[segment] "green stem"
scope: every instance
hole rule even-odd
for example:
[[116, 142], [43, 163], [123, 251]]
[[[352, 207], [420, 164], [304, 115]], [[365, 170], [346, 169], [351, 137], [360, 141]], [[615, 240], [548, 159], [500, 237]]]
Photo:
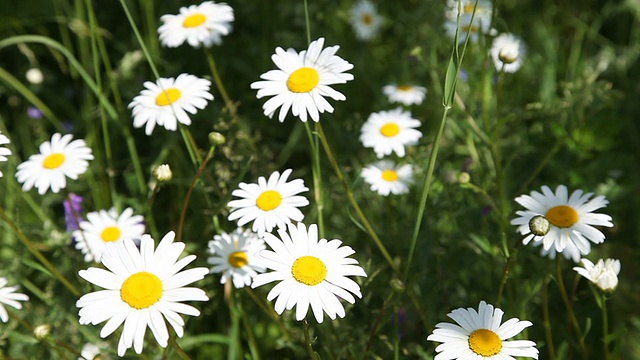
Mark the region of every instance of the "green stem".
[[293, 339], [291, 334], [282, 321], [281, 317], [275, 312], [273, 308], [269, 306], [264, 297], [258, 298], [251, 288], [245, 286], [244, 290], [261, 309], [278, 325], [283, 335], [290, 341]]
[[225, 87], [223, 82], [221, 78], [214, 58], [210, 50], [205, 50], [205, 54], [215, 83], [223, 99], [226, 108], [229, 113], [234, 119], [237, 118], [237, 107], [230, 98]]
[[603, 335], [603, 343], [605, 358], [607, 360], [612, 359], [611, 354], [609, 347], [609, 336], [608, 315], [608, 311], [606, 302], [608, 298], [604, 292], [600, 292], [601, 298], [601, 302]]
[[73, 295], [77, 296], [81, 295], [80, 291], [63, 276], [44, 256], [7, 215], [4, 210], [5, 209], [0, 208], [0, 216], [4, 221], [13, 231], [18, 237], [29, 251], [50, 271], [52, 275], [60, 281]]
[[545, 338], [547, 343], [547, 347], [549, 355], [549, 359], [556, 359], [556, 354], [553, 340], [551, 322], [550, 320], [549, 309], [548, 286], [551, 276], [550, 274], [546, 274], [543, 286], [542, 302], [543, 301], [542, 307], [544, 323], [543, 324], [545, 331]]
[[316, 360], [317, 358], [313, 349], [309, 331], [309, 325], [307, 320], [306, 317], [303, 321], [305, 344], [307, 349], [308, 355], [310, 360]]
[[307, 44], [310, 44], [311, 40], [310, 20], [309, 19], [308, 1], [306, 0], [304, 0], [304, 6], [305, 20], [306, 30]]
[[169, 338], [169, 344], [174, 350], [176, 352], [180, 359], [185, 360], [189, 360], [191, 359], [187, 353], [183, 350], [177, 342], [175, 338], [172, 334]]
[[366, 359], [369, 352], [375, 335], [380, 322], [385, 311], [388, 306], [393, 298], [394, 292], [391, 292], [387, 297], [384, 302], [375, 320], [370, 333], [365, 350], [363, 354], [363, 359]]
[[312, 171], [314, 190], [314, 198], [316, 207], [319, 232], [320, 238], [324, 238], [324, 219], [323, 212], [324, 204], [322, 196], [322, 185], [320, 161], [318, 140], [312, 131], [308, 122], [305, 122], [304, 124], [311, 149]]
[[574, 311], [572, 303], [568, 296], [567, 290], [563, 280], [561, 262], [561, 254], [557, 254], [557, 280], [560, 293], [568, 312], [569, 318], [571, 325], [575, 332], [579, 342], [580, 350], [585, 360], [587, 358], [587, 354], [586, 347], [580, 326]]

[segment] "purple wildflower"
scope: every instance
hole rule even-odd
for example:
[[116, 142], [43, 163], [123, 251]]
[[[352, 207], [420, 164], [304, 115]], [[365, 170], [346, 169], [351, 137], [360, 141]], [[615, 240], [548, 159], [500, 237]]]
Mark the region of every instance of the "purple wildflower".
[[27, 109], [27, 115], [32, 119], [41, 119], [43, 116], [43, 112], [38, 108], [34, 106], [29, 106]]
[[67, 199], [63, 201], [66, 229], [67, 231], [71, 232], [79, 229], [79, 222], [83, 220], [81, 214], [83, 210], [81, 205], [84, 198], [74, 193], [70, 193]]

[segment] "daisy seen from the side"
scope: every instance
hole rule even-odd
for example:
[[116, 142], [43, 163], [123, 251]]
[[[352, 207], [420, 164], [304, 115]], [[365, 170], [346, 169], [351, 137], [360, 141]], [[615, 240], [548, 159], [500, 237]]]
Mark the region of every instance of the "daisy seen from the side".
[[361, 130], [360, 140], [365, 147], [372, 148], [379, 159], [394, 152], [400, 157], [405, 157], [405, 145], [415, 145], [422, 136], [422, 133], [416, 128], [422, 125], [420, 121], [411, 117], [411, 113], [400, 108], [394, 110], [372, 113], [362, 127]]
[[427, 89], [425, 87], [409, 85], [401, 85], [391, 84], [383, 87], [383, 92], [388, 98], [389, 102], [397, 102], [407, 106], [412, 105], [418, 105], [422, 103], [425, 98], [427, 93]]
[[350, 21], [358, 39], [363, 40], [369, 40], [375, 37], [378, 33], [382, 24], [382, 18], [379, 14], [375, 5], [371, 1], [365, 0], [360, 0], [351, 7], [350, 14]]
[[160, 19], [163, 23], [158, 29], [159, 38], [162, 45], [172, 48], [177, 47], [186, 42], [191, 46], [197, 48], [201, 46], [209, 47], [213, 45], [219, 45], [222, 41], [222, 36], [228, 35], [231, 30], [231, 24], [234, 20], [234, 16], [233, 9], [225, 3], [216, 3], [212, 1], [206, 1], [198, 5], [193, 5], [186, 7], [180, 7], [178, 15], [163, 15]]
[[318, 229], [316, 224], [310, 225], [308, 229], [303, 223], [288, 224], [288, 232], [284, 229], [278, 229], [279, 238], [271, 234], [265, 234], [264, 239], [271, 249], [260, 252], [265, 267], [274, 271], [256, 275], [251, 286], [255, 288], [275, 281], [279, 281], [266, 296], [269, 301], [276, 299], [274, 307], [277, 314], [282, 314], [285, 309], [290, 310], [296, 307], [295, 318], [299, 321], [304, 319], [310, 307], [317, 322], [322, 323], [325, 312], [332, 321], [337, 317], [343, 318], [346, 314], [341, 299], [353, 304], [355, 300], [354, 296], [362, 297], [359, 285], [347, 276], [367, 276], [363, 268], [358, 265], [358, 260], [348, 257], [356, 252], [350, 246], [341, 246], [342, 241], [336, 239], [332, 240], [318, 239]]
[[86, 213], [86, 220], [79, 223], [79, 230], [74, 231], [72, 235], [75, 241], [75, 248], [84, 254], [84, 261], [89, 262], [94, 261], [98, 262], [105, 251], [107, 243], [120, 241], [126, 238], [134, 240], [136, 243], [141, 238], [145, 230], [144, 217], [140, 215], [133, 215], [133, 208], [126, 208], [120, 215], [115, 208], [110, 208], [112, 209]]
[[582, 267], [575, 267], [572, 269], [590, 281], [603, 291], [608, 292], [614, 291], [618, 284], [618, 276], [621, 268], [620, 261], [616, 259], [599, 259], [596, 264], [585, 258], [581, 260]]
[[407, 164], [403, 165], [398, 165], [394, 162], [390, 160], [382, 160], [369, 165], [362, 169], [361, 174], [363, 178], [370, 186], [371, 190], [376, 192], [381, 195], [386, 196], [390, 194], [399, 195], [409, 192], [409, 187], [413, 182], [413, 173], [412, 166]]
[[522, 321], [517, 318], [512, 318], [502, 323], [503, 311], [481, 300], [477, 311], [473, 308], [458, 308], [446, 315], [458, 324], [444, 322], [438, 323], [432, 334], [428, 336], [428, 340], [442, 343], [436, 347], [435, 360], [457, 359], [462, 360], [478, 360], [482, 359], [493, 360], [514, 360], [514, 357], [526, 357], [538, 359], [538, 351], [534, 342], [527, 340], [507, 340], [517, 335], [526, 328], [533, 325], [530, 321]]
[[330, 85], [341, 84], [354, 79], [353, 75], [345, 72], [353, 68], [352, 64], [335, 55], [340, 46], [324, 47], [324, 38], [320, 38], [309, 43], [309, 48], [298, 53], [293, 49], [284, 50], [280, 47], [276, 48], [275, 53], [271, 58], [278, 69], [269, 71], [259, 76], [262, 80], [251, 84], [251, 89], [258, 89], [257, 98], [272, 97], [263, 104], [264, 114], [270, 118], [275, 114], [276, 110], [280, 108], [278, 119], [283, 122], [289, 110], [302, 121], [306, 122], [309, 116], [313, 121], [319, 121], [319, 114], [326, 112], [332, 113], [334, 109], [324, 97], [339, 101], [347, 100], [343, 94], [333, 89]]
[[176, 131], [178, 122], [187, 125], [191, 125], [191, 119], [188, 113], [193, 115], [207, 106], [207, 102], [214, 99], [213, 95], [209, 92], [211, 84], [209, 80], [199, 78], [189, 74], [181, 74], [176, 78], [160, 78], [155, 82], [148, 81], [143, 84], [145, 88], [127, 107], [132, 109], [133, 126], [137, 128], [145, 126], [145, 134], [151, 135], [156, 125], [163, 126], [166, 130]]
[[241, 198], [230, 201], [228, 205], [232, 210], [227, 220], [233, 221], [237, 220], [237, 226], [243, 226], [253, 221], [252, 230], [261, 236], [266, 232], [271, 232], [274, 227], [282, 228], [292, 221], [302, 221], [304, 216], [298, 208], [310, 204], [306, 197], [297, 195], [308, 190], [301, 178], [288, 181], [288, 177], [292, 173], [292, 169], [287, 169], [281, 175], [277, 170], [270, 175], [268, 180], [261, 176], [256, 183], [249, 184], [242, 182], [238, 185], [239, 189], [233, 190], [232, 195]]
[[18, 165], [16, 175], [18, 182], [22, 183], [22, 190], [27, 191], [36, 186], [40, 195], [45, 194], [48, 189], [55, 193], [66, 187], [66, 177], [74, 180], [78, 179], [78, 176], [86, 172], [88, 165], [88, 160], [94, 159], [91, 148], [87, 147], [85, 141], [81, 139], [73, 140], [73, 136], [69, 134], [63, 135], [55, 132], [50, 140], [43, 143], [39, 146], [40, 153], [30, 156], [28, 160]]
[[[612, 227], [612, 219], [609, 215], [593, 212], [596, 210], [605, 207], [608, 203], [604, 196], [597, 196], [592, 199], [593, 193], [585, 193], [581, 190], [576, 190], [569, 197], [566, 185], [559, 185], [554, 193], [546, 184], [542, 189], [542, 193], [533, 190], [530, 195], [521, 195], [514, 200], [526, 209], [517, 211], [518, 217], [512, 220], [511, 224], [518, 226], [517, 231], [524, 235], [523, 244], [527, 244], [533, 240], [535, 244], [541, 242], [545, 251], [553, 247], [556, 252], [563, 252], [570, 242], [583, 256], [590, 252], [590, 241], [596, 244], [602, 243], [605, 239], [605, 235], [594, 226]], [[547, 234], [538, 234], [532, 233], [529, 224], [530, 220], [536, 216], [542, 216], [551, 224]]]
[[[4, 146], [4, 145], [8, 145], [10, 142], [7, 136], [6, 136], [0, 132], [0, 162], [5, 162], [8, 160], [7, 156], [11, 155], [11, 150], [5, 147]], [[0, 177], [3, 177], [3, 173], [0, 169]]]
[[526, 53], [526, 49], [521, 39], [518, 37], [510, 33], [502, 33], [494, 39], [489, 53], [490, 53], [496, 69], [499, 71], [503, 71], [507, 73], [513, 73], [519, 70], [522, 65]]
[[213, 240], [208, 243], [208, 252], [212, 256], [208, 258], [207, 262], [213, 266], [210, 271], [212, 273], [222, 273], [220, 283], [224, 284], [231, 279], [235, 288], [240, 288], [251, 285], [252, 280], [257, 274], [265, 271], [265, 269], [260, 263], [259, 256], [259, 252], [266, 248], [263, 240], [257, 236], [254, 232], [238, 228], [230, 233], [223, 233], [219, 235], [215, 235]]
[[0, 319], [3, 323], [7, 322], [9, 318], [7, 310], [5, 309], [5, 305], [10, 306], [16, 309], [22, 309], [22, 304], [18, 301], [28, 301], [29, 299], [27, 295], [20, 293], [15, 292], [19, 288], [16, 286], [7, 287], [8, 282], [6, 278], [0, 276]]
[[200, 313], [195, 307], [182, 303], [186, 301], [208, 301], [208, 296], [199, 288], [184, 286], [202, 279], [209, 271], [206, 267], [193, 268], [181, 271], [197, 257], [191, 254], [178, 260], [185, 247], [183, 242], [174, 242], [175, 233], [171, 231], [164, 236], [155, 249], [154, 240], [148, 234], [142, 237], [139, 249], [131, 239], [107, 243], [105, 252], [100, 260], [106, 269], [93, 267], [79, 272], [79, 276], [91, 283], [105, 289], [84, 295], [76, 302], [79, 312], [79, 321], [81, 325], [106, 323], [99, 334], [103, 338], [107, 337], [123, 324], [123, 329], [118, 344], [117, 354], [122, 357], [127, 350], [133, 346], [136, 353], [142, 353], [145, 331], [149, 328], [160, 346], [167, 347], [169, 335], [165, 320], [172, 326], [177, 336], [182, 338], [184, 322], [180, 314], [198, 316]]

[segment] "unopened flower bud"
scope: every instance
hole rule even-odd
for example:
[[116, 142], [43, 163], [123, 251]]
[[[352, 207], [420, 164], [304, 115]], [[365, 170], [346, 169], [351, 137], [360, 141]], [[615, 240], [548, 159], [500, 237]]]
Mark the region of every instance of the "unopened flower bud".
[[399, 279], [393, 279], [390, 281], [390, 285], [393, 290], [399, 293], [401, 293], [405, 291], [405, 286], [403, 282]]
[[466, 172], [460, 172], [458, 175], [457, 179], [460, 184], [466, 184], [470, 182], [471, 178], [470, 179], [470, 174]]
[[32, 84], [37, 85], [41, 84], [43, 81], [43, 75], [42, 71], [38, 68], [31, 68], [26, 72], [25, 76], [27, 80], [28, 81]]
[[210, 143], [215, 146], [224, 144], [226, 141], [225, 136], [218, 132], [212, 132], [208, 135]]
[[33, 331], [33, 334], [36, 339], [41, 340], [45, 338], [50, 334], [51, 326], [47, 324], [43, 324], [36, 326]]
[[171, 180], [172, 176], [172, 172], [168, 164], [164, 164], [157, 166], [153, 171], [153, 173], [155, 177], [158, 181], [167, 181]]
[[529, 222], [529, 226], [531, 233], [537, 236], [545, 236], [550, 230], [550, 223], [545, 217], [540, 215], [535, 215], [537, 216], [532, 217]]

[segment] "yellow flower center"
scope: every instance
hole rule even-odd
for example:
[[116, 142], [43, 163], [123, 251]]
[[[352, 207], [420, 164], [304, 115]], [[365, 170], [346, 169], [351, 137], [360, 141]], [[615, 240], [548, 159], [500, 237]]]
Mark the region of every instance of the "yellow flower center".
[[327, 273], [327, 269], [324, 263], [316, 257], [312, 256], [302, 256], [295, 261], [292, 267], [292, 274], [295, 280], [309, 286], [314, 286], [320, 284], [326, 277]]
[[64, 163], [65, 159], [65, 158], [64, 154], [60, 153], [54, 153], [46, 157], [43, 163], [43, 167], [47, 169], [55, 169], [59, 167]]
[[230, 254], [228, 258], [228, 262], [232, 267], [237, 268], [241, 268], [246, 265], [248, 264], [248, 259], [245, 251], [238, 251], [231, 254]]
[[118, 227], [112, 226], [108, 227], [107, 227], [101, 232], [101, 237], [104, 242], [112, 242], [118, 240], [121, 234], [121, 232]]
[[474, 7], [474, 5], [472, 4], [467, 4], [463, 6], [463, 14], [469, 14], [473, 13]]
[[397, 181], [399, 177], [398, 176], [397, 172], [394, 170], [385, 170], [382, 172], [382, 176], [383, 180], [390, 182], [395, 181]]
[[500, 353], [502, 346], [502, 341], [498, 335], [494, 332], [490, 330], [486, 329], [478, 329], [471, 333], [468, 340], [469, 346], [473, 352], [483, 357], [488, 357], [493, 356]]
[[515, 62], [517, 59], [517, 54], [515, 57], [514, 54], [512, 52], [501, 50], [499, 53], [498, 58], [499, 56], [499, 60], [506, 64], [510, 64]]
[[287, 86], [290, 91], [296, 93], [303, 93], [308, 92], [312, 90], [318, 85], [319, 81], [319, 75], [317, 71], [313, 68], [309, 67], [303, 67], [294, 71], [289, 77], [287, 81]]
[[402, 91], [409, 91], [413, 89], [413, 86], [407, 85], [399, 85], [401, 86], [397, 86], [397, 90]]
[[400, 128], [397, 124], [393, 123], [387, 123], [380, 128], [380, 132], [383, 136], [387, 137], [391, 137], [395, 136], [400, 132]]
[[256, 206], [264, 211], [269, 211], [275, 209], [280, 205], [282, 201], [282, 197], [280, 193], [276, 191], [272, 190], [268, 190], [260, 194], [256, 200]]
[[120, 290], [121, 299], [130, 306], [138, 310], [147, 308], [156, 303], [162, 297], [163, 291], [163, 285], [160, 279], [154, 274], [142, 271], [131, 275], [124, 281]]
[[175, 88], [169, 88], [161, 93], [157, 96], [155, 101], [158, 106], [166, 106], [172, 104], [178, 100], [181, 96], [181, 91]]
[[373, 18], [371, 14], [370, 13], [366, 13], [362, 15], [362, 21], [365, 25], [369, 25], [372, 24], [373, 20]]
[[561, 205], [550, 208], [547, 212], [545, 216], [550, 223], [557, 227], [564, 228], [568, 228], [572, 226], [579, 221], [579, 216], [577, 212], [574, 208], [569, 206], [565, 205]]
[[187, 28], [191, 28], [196, 27], [202, 24], [206, 21], [206, 17], [202, 14], [198, 13], [187, 16], [183, 22], [183, 27]]
[[462, 28], [462, 30], [466, 33], [476, 33], [480, 30], [479, 29], [478, 27], [474, 25], [470, 26], [468, 25], [464, 25]]

